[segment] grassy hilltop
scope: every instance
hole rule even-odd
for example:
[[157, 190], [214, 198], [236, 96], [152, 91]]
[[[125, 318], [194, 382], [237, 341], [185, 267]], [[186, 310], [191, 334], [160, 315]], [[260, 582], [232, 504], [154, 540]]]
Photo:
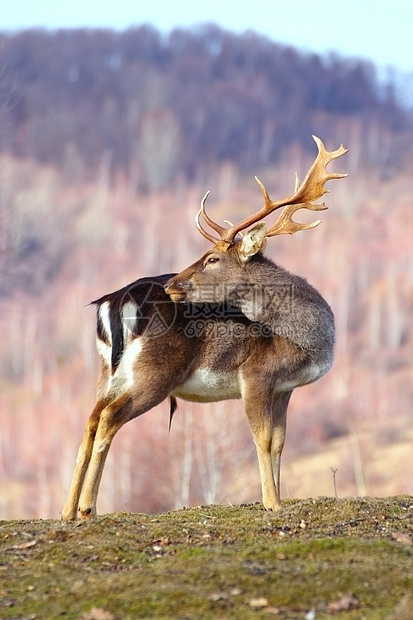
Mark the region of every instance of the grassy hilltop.
[[0, 523], [0, 618], [119, 620], [142, 618], [220, 619], [303, 618], [325, 618], [407, 620], [413, 618], [413, 499], [408, 496], [381, 499], [367, 498], [286, 500], [280, 513], [267, 513], [258, 504], [238, 506], [204, 506], [156, 515], [121, 513], [105, 515], [94, 521], [67, 524], [54, 520], [4, 521]]

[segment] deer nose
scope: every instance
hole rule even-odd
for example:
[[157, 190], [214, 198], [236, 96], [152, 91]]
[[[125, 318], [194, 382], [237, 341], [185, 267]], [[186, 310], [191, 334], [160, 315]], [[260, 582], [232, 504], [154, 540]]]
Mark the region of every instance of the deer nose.
[[171, 291], [171, 285], [169, 281], [164, 285], [164, 290], [166, 294], [169, 294]]
[[175, 293], [180, 293], [186, 291], [190, 288], [190, 283], [186, 281], [181, 281], [174, 279], [176, 278], [171, 278], [164, 286], [164, 291], [169, 295]]

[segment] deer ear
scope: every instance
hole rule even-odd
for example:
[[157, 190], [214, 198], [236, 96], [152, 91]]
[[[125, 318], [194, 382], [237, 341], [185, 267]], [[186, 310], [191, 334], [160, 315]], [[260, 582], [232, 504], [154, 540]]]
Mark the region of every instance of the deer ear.
[[243, 235], [239, 248], [239, 254], [242, 261], [246, 262], [259, 251], [265, 249], [267, 240], [266, 239], [266, 233], [267, 231], [265, 222], [261, 222]]

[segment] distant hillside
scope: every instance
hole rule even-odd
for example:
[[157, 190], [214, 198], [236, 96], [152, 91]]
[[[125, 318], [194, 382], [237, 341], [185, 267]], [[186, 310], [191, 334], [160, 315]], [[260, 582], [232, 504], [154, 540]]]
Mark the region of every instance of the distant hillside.
[[253, 169], [277, 161], [282, 150], [294, 142], [312, 150], [311, 133], [322, 135], [325, 140], [359, 141], [362, 160], [387, 168], [400, 167], [412, 151], [412, 118], [397, 101], [392, 84], [380, 85], [373, 65], [365, 61], [300, 52], [252, 33], [237, 35], [211, 25], [190, 30], [176, 29], [167, 37], [146, 25], [122, 32], [95, 30], [24, 31], [16, 34], [0, 34], [0, 97], [1, 115], [0, 150], [19, 156], [66, 165], [74, 160], [93, 168], [100, 163], [105, 152], [111, 172], [121, 169], [134, 172], [142, 186], [157, 190], [167, 185], [178, 173], [193, 181], [206, 174], [218, 162], [230, 160], [242, 169]]

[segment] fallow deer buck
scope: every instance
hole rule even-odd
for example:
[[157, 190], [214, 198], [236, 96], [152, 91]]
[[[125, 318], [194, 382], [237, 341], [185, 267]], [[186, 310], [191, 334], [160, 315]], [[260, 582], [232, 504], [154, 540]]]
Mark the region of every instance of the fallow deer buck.
[[[304, 279], [289, 273], [262, 255], [267, 239], [280, 234], [290, 234], [317, 226], [319, 221], [308, 224], [295, 222], [291, 217], [298, 209], [325, 210], [326, 205], [314, 203], [328, 191], [324, 186], [327, 181], [348, 176], [327, 171], [327, 164], [347, 152], [343, 146], [329, 153], [320, 139], [314, 136], [319, 152], [302, 185], [297, 180], [294, 194], [273, 203], [262, 183], [256, 178], [264, 197], [264, 205], [261, 210], [237, 224], [224, 228], [213, 221], [205, 211], [206, 193], [196, 218], [197, 229], [215, 246], [195, 263], [180, 273], [140, 279], [116, 292], [106, 295], [94, 302], [97, 306], [97, 347], [101, 358], [96, 404], [87, 424], [79, 450], [68, 499], [62, 513], [63, 520], [74, 520], [79, 512], [82, 519], [96, 516], [96, 500], [106, 457], [115, 434], [124, 425], [169, 397], [171, 419], [175, 410], [177, 398], [198, 402], [214, 402], [226, 399], [242, 399], [257, 450], [264, 508], [272, 510], [280, 509], [280, 460], [285, 438], [287, 406], [294, 388], [313, 382], [326, 373], [332, 365], [334, 340], [334, 316], [328, 304]], [[269, 228], [261, 220], [281, 207], [285, 207], [274, 225]], [[215, 237], [201, 225], [201, 218], [219, 236]]]

